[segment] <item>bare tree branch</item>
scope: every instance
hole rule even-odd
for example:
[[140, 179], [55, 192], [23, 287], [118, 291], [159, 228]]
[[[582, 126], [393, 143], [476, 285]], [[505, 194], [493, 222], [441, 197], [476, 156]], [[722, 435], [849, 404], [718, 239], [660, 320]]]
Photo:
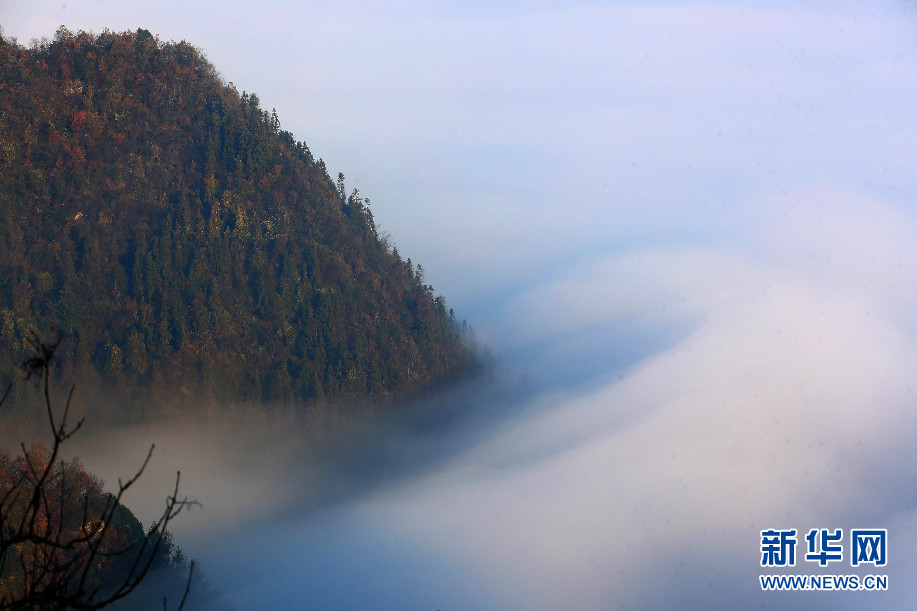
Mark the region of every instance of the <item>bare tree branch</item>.
[[[141, 478], [152, 457], [154, 445], [135, 474], [124, 483], [119, 478], [117, 494], [90, 498], [91, 490], [72, 490], [68, 470], [80, 466], [76, 459], [67, 464], [60, 460], [61, 446], [83, 426], [82, 418], [72, 426], [68, 422], [75, 386], [71, 386], [59, 420], [56, 418], [50, 391], [50, 366], [55, 360], [54, 353], [61, 340], [59, 333], [50, 342], [44, 342], [33, 332], [32, 343], [35, 353], [21, 362], [20, 368], [26, 380], [43, 376], [43, 395], [52, 441], [50, 451], [35, 445], [31, 451], [21, 444], [23, 455], [14, 461], [0, 454], [0, 467], [15, 461], [13, 476], [0, 468], [0, 609], [69, 609], [90, 610], [103, 608], [131, 594], [150, 572], [168, 532], [169, 524], [183, 511], [198, 503], [185, 497], [179, 498], [180, 472], [176, 474], [175, 486], [158, 521], [154, 523], [140, 541], [129, 541], [119, 549], [114, 546], [115, 526], [124, 494]], [[112, 584], [99, 578], [99, 570], [105, 563], [134, 553], [129, 568]], [[192, 562], [179, 609], [183, 608], [190, 590], [194, 567]], [[12, 383], [0, 398], [0, 407], [6, 401], [11, 389]], [[83, 496], [75, 502], [67, 502], [75, 494]]]

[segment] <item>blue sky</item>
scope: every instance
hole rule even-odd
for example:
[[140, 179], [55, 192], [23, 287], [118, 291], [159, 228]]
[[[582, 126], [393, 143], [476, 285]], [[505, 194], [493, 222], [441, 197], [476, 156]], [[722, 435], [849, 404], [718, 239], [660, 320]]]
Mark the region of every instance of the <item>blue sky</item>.
[[498, 606], [595, 607], [669, 602], [857, 607], [864, 598], [762, 597], [755, 589], [758, 531], [773, 527], [888, 527], [893, 543], [892, 592], [880, 601], [904, 604], [917, 596], [909, 582], [917, 560], [907, 544], [917, 530], [913, 476], [917, 350], [917, 175], [913, 151], [917, 136], [917, 8], [909, 2], [680, 2], [394, 3], [224, 2], [0, 2], [4, 33], [23, 42], [53, 34], [58, 25], [95, 31], [146, 28], [165, 40], [185, 39], [202, 49], [226, 80], [259, 96], [265, 109], [276, 108], [282, 124], [369, 198], [380, 227], [391, 234], [401, 253], [424, 265], [428, 280], [508, 364], [533, 380], [532, 413], [426, 475], [341, 509], [341, 519], [378, 532], [390, 559], [412, 549], [452, 576], [440, 592], [428, 581], [430, 600], [462, 600], [473, 591]]

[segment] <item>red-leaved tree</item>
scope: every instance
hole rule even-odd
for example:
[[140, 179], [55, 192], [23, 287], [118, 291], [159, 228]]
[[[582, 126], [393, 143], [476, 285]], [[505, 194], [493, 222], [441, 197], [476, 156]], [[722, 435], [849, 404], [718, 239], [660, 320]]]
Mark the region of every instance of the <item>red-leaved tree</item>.
[[[52, 432], [51, 447], [35, 444], [28, 448], [23, 444], [21, 455], [14, 458], [0, 451], [0, 609], [99, 609], [126, 597], [134, 591], [171, 545], [171, 537], [167, 530], [171, 520], [195, 502], [178, 496], [180, 473], [160, 519], [146, 533], [128, 509], [121, 504], [122, 495], [139, 480], [150, 459], [153, 447], [133, 477], [123, 483], [119, 478], [117, 493], [106, 493], [100, 481], [85, 470], [78, 459], [61, 460], [61, 446], [82, 427], [82, 419], [71, 426], [67, 420], [74, 391], [72, 387], [60, 415], [56, 414], [50, 396], [49, 373], [59, 339], [45, 343], [36, 336], [33, 342], [36, 353], [22, 362], [21, 369], [26, 379], [41, 377], [47, 420]], [[192, 562], [184, 594], [178, 608], [183, 608], [190, 587], [194, 566]], [[11, 384], [0, 399], [1, 406], [9, 395]]]

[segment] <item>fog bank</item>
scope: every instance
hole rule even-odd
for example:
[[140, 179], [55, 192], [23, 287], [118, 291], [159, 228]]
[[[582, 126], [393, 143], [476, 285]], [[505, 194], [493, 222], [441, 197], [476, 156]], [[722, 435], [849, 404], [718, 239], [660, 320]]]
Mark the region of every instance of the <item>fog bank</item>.
[[[78, 452], [110, 482], [141, 462], [150, 442], [157, 442], [157, 455], [133, 504], [154, 507], [180, 467], [184, 489], [204, 505], [176, 523], [178, 540], [239, 608], [747, 608], [913, 607], [915, 560], [914, 389], [917, 343], [917, 184], [913, 158], [917, 13], [909, 2], [699, 3], [670, 0], [642, 5], [594, 2], [451, 5], [409, 1], [385, 5], [230, 1], [221, 3], [1, 3], [6, 36], [49, 37], [61, 22], [74, 29], [148, 29], [165, 40], [185, 38], [202, 49], [226, 78], [277, 109], [281, 123], [371, 200], [376, 220], [501, 359], [497, 392], [451, 396], [452, 415], [441, 423], [387, 425], [333, 452], [316, 454], [308, 437], [283, 421], [165, 423], [123, 435], [114, 447], [88, 441]], [[889, 592], [761, 592], [761, 529], [888, 528], [889, 564]], [[848, 561], [823, 570], [801, 560], [796, 572], [855, 573]]]
[[[917, 352], [907, 289], [917, 274], [914, 219], [879, 202], [823, 192], [801, 195], [786, 217], [773, 201], [761, 206], [759, 230], [742, 243], [646, 248], [606, 256], [545, 279], [517, 298], [503, 324], [507, 346], [500, 385], [527, 388], [525, 394], [455, 394], [451, 408], [492, 416], [427, 429], [403, 423], [375, 431], [339, 455], [310, 456], [297, 438], [270, 426], [244, 426], [246, 445], [218, 428], [153, 431], [168, 458], [172, 446], [183, 448], [188, 491], [202, 491], [203, 508], [176, 529], [218, 588], [241, 608], [307, 605], [313, 608], [652, 608], [681, 607], [858, 608], [864, 605], [903, 606], [917, 594], [908, 576], [917, 568], [917, 556], [906, 543], [915, 531], [914, 383]], [[760, 591], [760, 531], [769, 528], [888, 528], [889, 592], [774, 593]], [[641, 344], [636, 328], [662, 340]], [[826, 572], [801, 561], [796, 572]], [[828, 572], [864, 574], [846, 565]], [[634, 338], [624, 346], [613, 344], [622, 335]]]

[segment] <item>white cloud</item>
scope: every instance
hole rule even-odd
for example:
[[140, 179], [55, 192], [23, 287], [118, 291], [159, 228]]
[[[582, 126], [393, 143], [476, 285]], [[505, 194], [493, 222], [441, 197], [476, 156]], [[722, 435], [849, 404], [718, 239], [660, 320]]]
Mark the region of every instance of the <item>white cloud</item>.
[[[917, 562], [904, 542], [914, 529], [913, 465], [916, 259], [913, 102], [917, 70], [913, 14], [892, 3], [824, 5], [659, 3], [651, 8], [593, 3], [524, 9], [448, 8], [413, 2], [385, 8], [277, 3], [144, 4], [2, 3], [6, 36], [51, 36], [61, 21], [73, 29], [148, 27], [166, 39], [185, 38], [202, 47], [225, 77], [279, 111], [282, 124], [368, 196], [381, 227], [391, 232], [403, 255], [423, 264], [429, 281], [458, 307], [476, 308], [475, 325], [499, 352], [532, 357], [532, 375], [586, 367], [602, 382], [543, 397], [532, 413], [437, 472], [340, 511], [410, 544], [421, 542], [463, 566], [494, 599], [526, 607], [598, 606], [613, 602], [649, 607], [646, 600], [748, 603], [755, 595], [742, 580], [756, 572], [757, 531], [766, 527], [859, 526], [855, 519], [894, 529], [895, 603], [915, 596], [909, 581]], [[227, 510], [252, 508], [226, 490], [214, 493]], [[617, 341], [628, 354], [611, 363]], [[787, 604], [823, 604], [816, 596]], [[218, 466], [215, 453], [198, 460]]]
[[[904, 276], [914, 273], [915, 229], [892, 209], [852, 205], [797, 208], [777, 237], [779, 258], [753, 262], [754, 254], [690, 249], [618, 257], [536, 291], [527, 303], [541, 310], [532, 318], [546, 326], [569, 323], [551, 331], [561, 337], [575, 331], [575, 325], [611, 324], [634, 312], [661, 319], [681, 308], [703, 316], [693, 333], [615, 381], [580, 396], [553, 395], [542, 399], [548, 406], [456, 460], [447, 470], [382, 494], [370, 506], [406, 538], [437, 542], [441, 551], [463, 560], [468, 571], [490, 582], [507, 584], [520, 606], [593, 608], [618, 602], [640, 606], [656, 600], [689, 605], [728, 601], [761, 602], [756, 586], [759, 531], [768, 528], [857, 527], [859, 520], [888, 524], [908, 499], [879, 491], [909, 470], [890, 452], [917, 434], [917, 420], [912, 415], [917, 348], [894, 309], [885, 309], [863, 279], [889, 262], [872, 254], [905, 257]], [[678, 571], [712, 584], [699, 598], [665, 586], [685, 587], [674, 575]], [[863, 239], [834, 239], [823, 227], [854, 230]], [[898, 546], [897, 563], [917, 567], [916, 556]], [[839, 260], [812, 263], [806, 255], [814, 249]], [[902, 582], [896, 601], [916, 594]], [[647, 585], [649, 575], [659, 576], [664, 583]], [[790, 237], [798, 232], [811, 239], [802, 242]], [[731, 582], [731, 571], [749, 583]], [[533, 336], [525, 321], [520, 336]], [[609, 290], [630, 298], [606, 298]], [[863, 259], [847, 256], [852, 245]]]

